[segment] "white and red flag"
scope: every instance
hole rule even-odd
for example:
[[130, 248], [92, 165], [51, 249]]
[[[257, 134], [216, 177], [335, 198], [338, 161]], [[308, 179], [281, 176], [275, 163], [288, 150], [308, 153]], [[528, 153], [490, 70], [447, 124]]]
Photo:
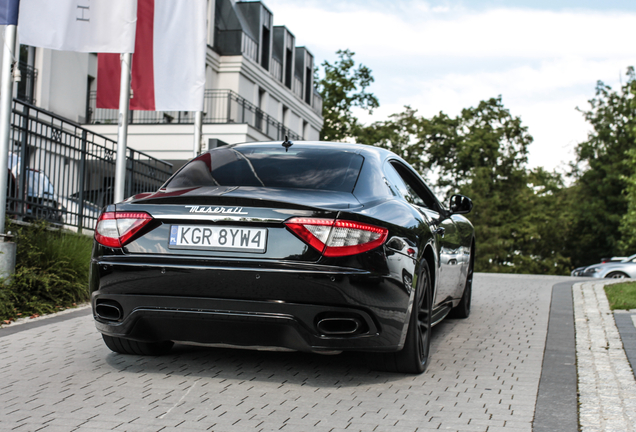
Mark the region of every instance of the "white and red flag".
[[[202, 111], [205, 84], [206, 34], [206, 0], [138, 0], [135, 49], [133, 53], [131, 87], [133, 91], [129, 109], [138, 110], [169, 111]], [[97, 108], [117, 109], [119, 104], [121, 66], [119, 55], [99, 53], [98, 58], [97, 95]]]
[[132, 53], [135, 45], [135, 33], [137, 2], [132, 0], [20, 0], [19, 5], [18, 31], [21, 44], [58, 50], [83, 52]]

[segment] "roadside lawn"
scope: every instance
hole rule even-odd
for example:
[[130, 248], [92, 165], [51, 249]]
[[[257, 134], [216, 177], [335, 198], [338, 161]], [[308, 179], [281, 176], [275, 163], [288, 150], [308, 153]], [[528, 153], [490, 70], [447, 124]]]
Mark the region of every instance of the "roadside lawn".
[[636, 282], [626, 282], [615, 284], [607, 285], [604, 287], [610, 306], [610, 310], [636, 309]]

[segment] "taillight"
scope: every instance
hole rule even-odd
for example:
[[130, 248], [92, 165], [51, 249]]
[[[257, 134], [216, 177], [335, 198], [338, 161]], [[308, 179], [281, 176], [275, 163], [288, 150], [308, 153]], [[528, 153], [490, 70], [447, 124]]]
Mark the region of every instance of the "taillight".
[[142, 212], [105, 212], [100, 215], [95, 231], [95, 240], [99, 243], [105, 246], [118, 248], [124, 246], [138, 231], [153, 219], [148, 213]]
[[285, 222], [286, 226], [299, 237], [326, 257], [334, 257], [354, 255], [371, 250], [383, 244], [389, 234], [387, 229], [365, 223], [343, 220], [295, 217]]

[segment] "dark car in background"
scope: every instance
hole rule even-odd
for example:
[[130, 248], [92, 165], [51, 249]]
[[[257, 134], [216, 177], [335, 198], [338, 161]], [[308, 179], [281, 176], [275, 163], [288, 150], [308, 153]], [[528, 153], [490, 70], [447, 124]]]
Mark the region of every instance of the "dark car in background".
[[448, 315], [464, 319], [470, 313], [475, 242], [473, 226], [463, 215], [472, 209], [471, 199], [457, 194], [451, 197], [448, 208], [439, 202], [416, 171], [395, 154], [380, 148], [356, 144], [288, 142], [235, 144], [210, 150], [186, 164], [156, 192], [137, 195], [105, 208], [96, 227], [90, 279], [94, 319], [109, 349], [124, 354], [159, 354], [167, 352], [174, 342], [193, 344], [280, 348], [313, 352], [365, 351], [374, 369], [421, 374], [428, 364], [432, 327]]
[[55, 188], [47, 175], [39, 170], [27, 167], [24, 171], [24, 187], [20, 191], [20, 157], [10, 151], [8, 162], [8, 201], [8, 211], [18, 213], [24, 215], [30, 219], [45, 219], [51, 222], [58, 223], [63, 221], [63, 215], [66, 210], [60, 199], [55, 192]]

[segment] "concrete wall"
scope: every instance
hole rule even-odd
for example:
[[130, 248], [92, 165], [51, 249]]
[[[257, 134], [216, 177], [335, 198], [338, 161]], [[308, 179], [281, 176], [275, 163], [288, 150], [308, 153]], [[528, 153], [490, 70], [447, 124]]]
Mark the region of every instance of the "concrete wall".
[[89, 54], [63, 51], [37, 49], [36, 54], [36, 65], [39, 52], [50, 51], [50, 80], [48, 88], [42, 87], [41, 92], [48, 92], [48, 109], [62, 116], [81, 123], [85, 122], [85, 116], [87, 96], [87, 83], [89, 72]]
[[282, 114], [282, 105], [280, 101], [270, 94], [268, 100], [268, 105], [266, 111], [273, 118], [280, 122], [282, 121], [281, 112]]
[[239, 80], [239, 85], [237, 93], [246, 100], [254, 105], [258, 105], [258, 101], [255, 98], [255, 92], [257, 92], [257, 88], [254, 82], [242, 74], [238, 74]]

